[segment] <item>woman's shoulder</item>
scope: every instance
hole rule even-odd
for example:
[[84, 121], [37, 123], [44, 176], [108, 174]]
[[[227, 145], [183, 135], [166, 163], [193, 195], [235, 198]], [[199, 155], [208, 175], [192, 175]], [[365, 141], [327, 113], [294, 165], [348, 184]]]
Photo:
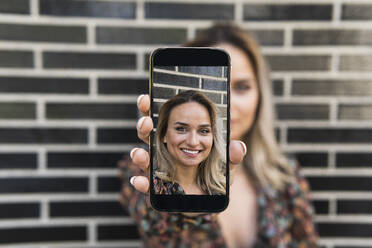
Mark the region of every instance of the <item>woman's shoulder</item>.
[[310, 193], [310, 188], [308, 183], [305, 177], [301, 173], [301, 168], [297, 160], [294, 156], [288, 156], [287, 159], [290, 171], [287, 172], [289, 181], [285, 183], [282, 189], [278, 189], [271, 185], [267, 184], [264, 186], [258, 188], [258, 192], [264, 195], [268, 198], [278, 199], [281, 198], [289, 201], [294, 200], [299, 197], [307, 197]]
[[313, 223], [314, 211], [311, 201], [310, 189], [306, 179], [300, 172], [300, 167], [298, 163], [295, 159], [289, 159], [289, 163], [293, 180], [287, 182], [282, 190], [275, 189], [274, 187], [269, 185], [261, 190], [258, 196], [258, 203], [260, 207], [260, 232], [262, 237], [265, 238], [271, 237], [277, 235], [279, 241], [282, 234], [285, 233], [291, 236], [291, 247], [302, 247], [317, 247], [316, 244], [318, 238], [316, 230]]
[[290, 196], [295, 197], [297, 196], [304, 197], [305, 195], [310, 193], [310, 188], [307, 180], [301, 173], [301, 167], [298, 161], [293, 155], [288, 158], [288, 162], [292, 170], [292, 172], [294, 176], [293, 181], [287, 184], [286, 191]]
[[155, 193], [160, 194], [185, 194], [184, 190], [182, 188], [177, 182], [173, 182], [164, 178], [162, 178], [158, 176], [154, 176], [153, 182], [154, 184]]

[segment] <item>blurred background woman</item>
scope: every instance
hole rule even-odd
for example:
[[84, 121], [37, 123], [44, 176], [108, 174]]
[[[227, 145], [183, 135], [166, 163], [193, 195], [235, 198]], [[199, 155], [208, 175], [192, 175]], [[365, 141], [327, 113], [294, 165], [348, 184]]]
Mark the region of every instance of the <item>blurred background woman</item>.
[[[122, 203], [137, 221], [140, 233], [146, 245], [152, 247], [175, 246], [181, 246], [230, 247], [317, 247], [318, 236], [313, 223], [313, 209], [310, 202], [310, 195], [308, 185], [304, 178], [300, 176], [297, 165], [288, 162], [281, 152], [275, 138], [274, 125], [274, 116], [269, 72], [258, 45], [249, 33], [234, 25], [228, 24], [219, 24], [199, 32], [196, 38], [184, 46], [211, 46], [225, 49], [230, 54], [232, 67], [230, 84], [231, 90], [231, 140], [242, 140], [246, 146], [246, 153], [243, 160], [239, 166], [234, 167], [234, 181], [230, 188], [230, 202], [228, 208], [223, 212], [216, 215], [202, 215], [191, 217], [180, 214], [156, 213], [151, 209], [145, 195], [139, 192], [147, 192], [148, 186], [147, 172], [148, 166], [148, 160], [138, 158], [147, 154], [145, 150], [136, 148], [131, 152], [132, 162], [121, 161], [119, 165], [123, 168], [123, 186]], [[139, 137], [146, 142], [152, 124], [151, 120], [144, 116], [137, 127]], [[141, 96], [138, 102], [139, 109], [144, 115], [149, 110], [149, 96]], [[129, 185], [129, 180], [135, 188]]]

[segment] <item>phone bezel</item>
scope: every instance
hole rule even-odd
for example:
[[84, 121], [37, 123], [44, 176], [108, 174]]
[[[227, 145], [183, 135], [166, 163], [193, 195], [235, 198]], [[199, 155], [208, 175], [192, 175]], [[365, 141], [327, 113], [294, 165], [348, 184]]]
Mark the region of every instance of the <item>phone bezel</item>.
[[159, 211], [176, 212], [220, 212], [227, 208], [229, 200], [229, 159], [230, 115], [230, 72], [231, 68], [230, 63], [230, 58], [227, 52], [222, 49], [209, 47], [179, 47], [175, 48], [158, 48], [151, 53], [149, 60], [149, 68], [150, 78], [149, 82], [150, 106], [150, 117], [153, 118], [153, 96], [152, 92], [153, 76], [153, 67], [155, 66], [227, 66], [227, 129], [226, 152], [226, 195], [167, 195], [155, 194], [153, 180], [153, 157], [154, 152], [152, 147], [154, 136], [154, 131], [151, 131], [149, 143], [150, 165], [149, 175], [150, 181], [150, 202], [153, 208]]

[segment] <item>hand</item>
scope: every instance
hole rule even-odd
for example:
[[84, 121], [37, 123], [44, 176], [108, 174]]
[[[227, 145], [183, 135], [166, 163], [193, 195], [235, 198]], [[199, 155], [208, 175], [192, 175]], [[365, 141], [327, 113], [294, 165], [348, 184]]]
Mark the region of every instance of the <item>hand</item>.
[[[131, 151], [130, 155], [134, 164], [144, 171], [147, 176], [135, 176], [130, 179], [131, 184], [139, 191], [146, 194], [149, 190], [149, 162], [150, 160], [148, 152], [146, 150], [139, 148], [135, 148]], [[137, 133], [139, 138], [143, 141], [148, 144], [149, 142], [149, 137], [150, 133], [153, 128], [153, 123], [151, 118], [149, 117], [150, 101], [149, 95], [142, 95], [137, 99], [137, 104], [138, 108], [143, 116], [139, 120], [137, 123]], [[230, 185], [233, 181], [233, 179], [236, 168], [242, 161], [247, 149], [244, 143], [236, 140], [231, 140], [229, 149], [230, 155]]]

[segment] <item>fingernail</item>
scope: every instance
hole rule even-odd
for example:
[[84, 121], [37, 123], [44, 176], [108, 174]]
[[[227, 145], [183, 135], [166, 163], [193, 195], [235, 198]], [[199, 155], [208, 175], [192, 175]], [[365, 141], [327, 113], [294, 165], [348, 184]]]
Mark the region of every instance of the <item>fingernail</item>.
[[131, 160], [132, 158], [133, 160], [133, 153], [138, 149], [140, 148], [133, 148], [130, 153]]
[[240, 141], [241, 145], [242, 144], [244, 152], [244, 156], [246, 154], [247, 150], [246, 144], [244, 142]]
[[130, 182], [134, 187], [134, 181], [136, 177], [137, 176], [133, 176], [132, 178], [131, 176]]
[[141, 129], [143, 123], [145, 119], [145, 116], [141, 117], [138, 121], [137, 125], [137, 129]]
[[144, 95], [145, 94], [141, 94], [137, 99], [137, 107], [141, 99]]

